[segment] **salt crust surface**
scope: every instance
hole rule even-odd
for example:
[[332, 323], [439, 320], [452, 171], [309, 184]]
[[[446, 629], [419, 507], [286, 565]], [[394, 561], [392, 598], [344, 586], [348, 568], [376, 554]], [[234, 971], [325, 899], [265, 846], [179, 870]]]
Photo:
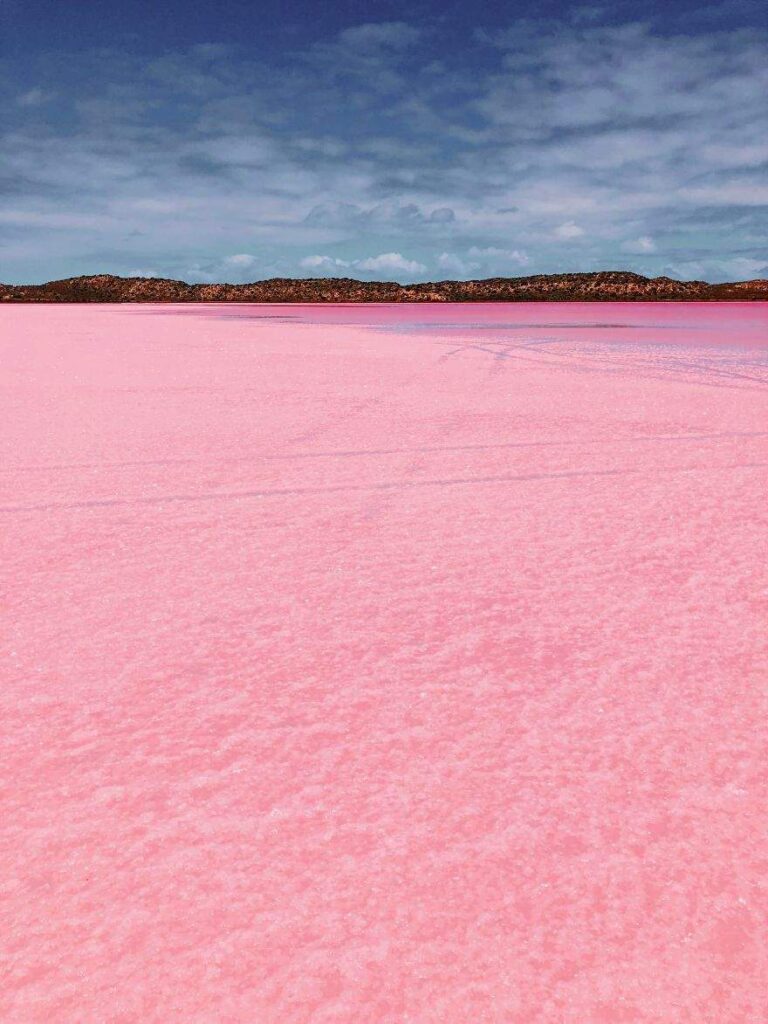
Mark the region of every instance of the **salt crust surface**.
[[3, 575], [0, 854], [0, 1020], [12, 1022], [247, 1022], [251, 1024], [578, 1024], [632, 1022], [738, 1024], [768, 1020], [766, 782], [768, 670], [768, 310], [764, 304], [530, 304], [415, 307], [7, 307], [0, 309], [0, 537]]

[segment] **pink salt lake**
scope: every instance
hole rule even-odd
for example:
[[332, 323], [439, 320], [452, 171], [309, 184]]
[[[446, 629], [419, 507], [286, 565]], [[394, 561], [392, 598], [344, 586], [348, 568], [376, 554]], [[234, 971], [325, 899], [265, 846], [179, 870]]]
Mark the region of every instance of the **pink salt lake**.
[[763, 1024], [768, 1017], [768, 544], [768, 308], [763, 304], [524, 304], [449, 306], [48, 306], [0, 308], [0, 516], [3, 561], [0, 870], [0, 1019], [16, 1024], [220, 1024], [605, 1024]]

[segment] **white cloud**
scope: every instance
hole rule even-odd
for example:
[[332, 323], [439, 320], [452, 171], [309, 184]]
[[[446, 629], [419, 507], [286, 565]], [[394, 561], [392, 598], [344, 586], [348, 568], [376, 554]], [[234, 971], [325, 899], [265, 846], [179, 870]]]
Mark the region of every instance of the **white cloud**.
[[351, 265], [349, 261], [331, 257], [326, 255], [313, 255], [300, 259], [299, 264], [302, 268], [311, 269], [320, 269], [333, 270], [347, 268]]
[[694, 279], [710, 279], [736, 281], [768, 278], [768, 259], [764, 258], [759, 259], [748, 257], [732, 257], [734, 258], [681, 261], [669, 264], [664, 267], [664, 271], [674, 277], [687, 280]]
[[571, 240], [585, 235], [584, 229], [571, 220], [560, 225], [555, 229], [554, 234], [556, 238], [567, 240]]
[[733, 274], [738, 279], [745, 279], [768, 276], [768, 256], [758, 259], [747, 257], [735, 257], [724, 261], [723, 266], [726, 272]]
[[465, 260], [455, 253], [451, 252], [443, 252], [438, 257], [437, 264], [440, 269], [445, 271], [458, 277], [465, 277], [480, 269], [480, 263]]
[[404, 228], [419, 226], [443, 227], [457, 221], [453, 208], [443, 206], [428, 210], [415, 203], [407, 203], [388, 200], [367, 208], [353, 203], [341, 201], [323, 202], [311, 208], [305, 219], [308, 224], [336, 227], [359, 228], [369, 224]]
[[149, 60], [119, 51], [86, 54], [65, 68], [61, 54], [17, 65], [7, 57], [0, 98], [8, 127], [0, 136], [0, 222], [3, 232], [3, 277], [27, 281], [93, 270], [152, 266], [165, 276], [177, 276], [188, 268], [200, 277], [353, 272], [416, 278], [425, 268], [458, 277], [615, 267], [662, 273], [667, 263], [696, 263], [704, 277], [749, 276], [765, 245], [767, 192], [761, 168], [767, 149], [754, 130], [764, 116], [766, 32], [725, 31], [666, 35], [641, 24], [606, 24], [603, 18], [517, 20], [492, 36], [474, 61], [471, 38], [458, 63], [449, 52], [437, 63], [413, 26], [398, 21], [357, 25], [309, 47], [281, 66], [285, 51], [257, 62], [243, 50], [207, 44]]
[[649, 236], [640, 236], [638, 238], [624, 242], [621, 247], [622, 251], [631, 254], [648, 254], [656, 252], [656, 245], [653, 239]]
[[468, 251], [468, 255], [471, 257], [479, 258], [487, 262], [492, 262], [498, 264], [507, 264], [525, 265], [531, 261], [527, 253], [517, 249], [512, 250], [490, 246], [491, 247], [483, 247], [471, 246]]
[[418, 274], [426, 271], [426, 266], [418, 261], [408, 259], [397, 252], [384, 253], [358, 261], [354, 264], [358, 269], [380, 273], [384, 272]]
[[685, 187], [678, 190], [677, 194], [679, 198], [698, 205], [750, 205], [763, 206], [768, 205], [768, 184], [762, 181], [747, 181], [740, 180], [708, 186]]
[[125, 270], [125, 276], [130, 277], [152, 278], [163, 277], [155, 268], [139, 267], [130, 267]]
[[335, 275], [340, 271], [361, 271], [378, 274], [422, 274], [426, 269], [426, 265], [417, 261], [408, 259], [398, 252], [388, 252], [374, 256], [348, 260], [327, 255], [316, 254], [302, 258], [299, 262], [301, 268], [317, 271], [324, 271]]
[[467, 249], [465, 253], [458, 253], [450, 251], [442, 252], [437, 258], [436, 262], [439, 269], [460, 278], [482, 275], [489, 276], [508, 273], [512, 270], [517, 270], [529, 262], [529, 256], [521, 250], [490, 246], [482, 247], [474, 245]]
[[427, 269], [424, 264], [412, 259], [408, 259], [400, 253], [381, 253], [377, 256], [367, 256], [361, 259], [346, 260], [333, 256], [324, 256], [320, 255], [306, 256], [299, 260], [299, 266], [306, 270], [325, 270], [333, 273], [340, 270], [365, 270], [374, 273], [422, 273]]
[[257, 262], [257, 258], [254, 255], [245, 253], [230, 255], [224, 261], [225, 265], [238, 268], [247, 268], [252, 266]]

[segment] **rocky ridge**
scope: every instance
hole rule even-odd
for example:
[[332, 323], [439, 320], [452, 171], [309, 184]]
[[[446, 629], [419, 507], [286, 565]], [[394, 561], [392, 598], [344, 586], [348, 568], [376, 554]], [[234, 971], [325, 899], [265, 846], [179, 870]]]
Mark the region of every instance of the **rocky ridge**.
[[35, 285], [0, 285], [0, 302], [78, 303], [87, 302], [125, 303], [152, 302], [248, 302], [259, 303], [545, 301], [768, 301], [768, 279], [716, 284], [699, 281], [680, 281], [665, 277], [649, 278], [627, 271], [602, 271], [591, 273], [573, 273], [464, 281], [451, 280], [403, 285], [393, 282], [367, 282], [346, 278], [277, 278], [245, 284], [189, 284], [180, 280], [140, 277], [124, 278], [106, 274], [71, 278]]

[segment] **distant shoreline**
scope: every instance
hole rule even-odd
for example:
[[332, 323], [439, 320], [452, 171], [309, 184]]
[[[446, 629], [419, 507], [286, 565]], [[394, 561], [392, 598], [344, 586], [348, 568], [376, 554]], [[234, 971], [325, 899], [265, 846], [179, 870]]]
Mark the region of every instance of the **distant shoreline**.
[[0, 303], [195, 303], [240, 302], [272, 304], [379, 303], [543, 302], [570, 302], [652, 301], [660, 302], [745, 301], [768, 301], [768, 279], [713, 284], [702, 281], [679, 281], [666, 277], [649, 278], [628, 271], [600, 271], [464, 281], [450, 280], [411, 284], [361, 281], [349, 278], [276, 278], [244, 284], [193, 284], [173, 279], [138, 277], [125, 278], [113, 275], [89, 275], [32, 285], [0, 285]]

